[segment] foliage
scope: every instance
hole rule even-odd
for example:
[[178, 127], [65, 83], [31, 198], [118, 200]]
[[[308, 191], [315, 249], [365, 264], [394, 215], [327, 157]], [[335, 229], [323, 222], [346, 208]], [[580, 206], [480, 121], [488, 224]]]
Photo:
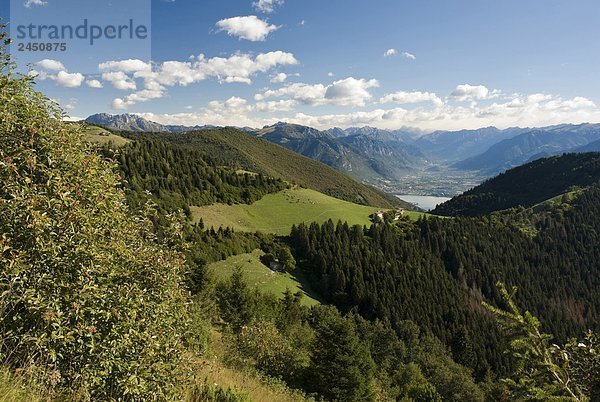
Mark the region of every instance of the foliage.
[[313, 308], [311, 320], [315, 333], [315, 340], [311, 348], [310, 379], [309, 383], [311, 388], [331, 401], [368, 401], [373, 400], [372, 382], [375, 365], [366, 346], [360, 341], [353, 319], [342, 317], [334, 307], [318, 306]]
[[184, 294], [179, 290], [185, 261], [177, 250], [180, 243], [167, 226], [165, 241], [156, 238], [152, 222], [146, 217], [152, 210], [139, 214], [130, 213], [112, 165], [91, 151], [82, 139], [79, 126], [64, 124], [62, 112], [50, 101], [34, 90], [30, 79], [16, 74], [3, 46], [0, 64], [0, 182], [0, 338], [0, 358], [12, 368], [23, 368], [38, 374], [49, 387], [59, 390], [66, 387], [85, 390], [92, 399], [103, 400], [122, 398], [152, 400], [166, 397], [171, 389], [173, 370], [179, 362], [181, 339], [187, 320]]
[[223, 320], [229, 324], [235, 332], [239, 332], [244, 326], [248, 325], [256, 314], [257, 309], [256, 294], [251, 291], [247, 283], [244, 279], [241, 269], [238, 267], [233, 273], [228, 281], [217, 286], [217, 298], [220, 309], [220, 313]]
[[503, 309], [484, 303], [487, 308], [497, 316], [512, 338], [511, 345], [513, 353], [517, 360], [516, 370], [511, 378], [503, 380], [508, 384], [512, 398], [523, 400], [558, 400], [589, 401], [591, 396], [597, 397], [598, 388], [600, 355], [594, 344], [598, 337], [590, 333], [586, 339], [587, 343], [574, 341], [562, 348], [555, 344], [551, 344], [552, 336], [541, 332], [539, 320], [529, 312], [521, 313], [514, 300], [516, 290], [514, 286], [510, 291], [499, 281], [498, 287], [507, 308]]
[[242, 354], [253, 359], [257, 368], [267, 374], [277, 378], [282, 378], [292, 383], [298, 383], [304, 369], [307, 365], [306, 356], [304, 356], [301, 349], [296, 347], [289, 339], [282, 335], [273, 323], [264, 321], [260, 321], [251, 323], [243, 327], [237, 337], [237, 347]]

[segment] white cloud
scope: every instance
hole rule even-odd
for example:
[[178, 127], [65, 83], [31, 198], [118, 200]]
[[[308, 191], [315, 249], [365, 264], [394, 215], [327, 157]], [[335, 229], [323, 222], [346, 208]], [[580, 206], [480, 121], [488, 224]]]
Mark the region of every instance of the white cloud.
[[277, 74], [271, 78], [270, 82], [273, 83], [281, 83], [285, 82], [288, 77], [287, 74], [283, 73], [279, 73]]
[[257, 102], [255, 106], [254, 105], [254, 110], [261, 112], [266, 112], [270, 113], [275, 112], [287, 112], [292, 111], [297, 102], [294, 100], [280, 100], [276, 101], [269, 101], [265, 102], [263, 101]]
[[78, 99], [74, 98], [71, 98], [68, 104], [64, 105], [63, 108], [68, 111], [71, 110], [75, 109], [78, 103]]
[[135, 81], [125, 73], [121, 71], [115, 71], [111, 72], [106, 72], [102, 74], [102, 79], [111, 83], [114, 88], [121, 90], [135, 90], [137, 87]]
[[333, 77], [336, 75], [332, 72], [328, 72], [328, 77]]
[[133, 93], [123, 98], [116, 99], [113, 103], [113, 107], [123, 109], [136, 103], [163, 97], [166, 93], [166, 87], [178, 85], [185, 86], [214, 77], [221, 83], [238, 83], [251, 84], [253, 76], [258, 73], [265, 73], [277, 67], [298, 64], [293, 54], [280, 51], [261, 53], [254, 57], [247, 54], [235, 54], [227, 58], [220, 57], [208, 58], [201, 54], [191, 61], [168, 61], [155, 65], [153, 70], [142, 62], [129, 60], [124, 62], [116, 61], [108, 61], [99, 65], [99, 69], [107, 71], [102, 74], [103, 79], [110, 82], [115, 88], [123, 90], [137, 90], [136, 80], [143, 80], [142, 90]]
[[125, 60], [113, 61], [109, 61], [99, 64], [98, 68], [100, 71], [107, 72], [115, 71], [128, 72], [126, 73], [132, 72], [147, 71], [151, 70], [151, 64], [145, 62], [138, 59], [129, 59]]
[[64, 87], [73, 88], [80, 87], [83, 82], [85, 78], [83, 74], [79, 73], [69, 73], [65, 71], [59, 71], [56, 76], [55, 80], [57, 84]]
[[500, 93], [497, 90], [491, 91], [484, 85], [478, 85], [462, 84], [457, 86], [455, 90], [450, 94], [451, 97], [459, 101], [473, 101], [487, 99], [495, 97]]
[[343, 80], [336, 81], [328, 87], [325, 96], [325, 98], [336, 104], [350, 106], [364, 106], [366, 102], [372, 98], [371, 94], [368, 90], [379, 86], [379, 82], [375, 79], [367, 80], [350, 77]]
[[411, 60], [416, 60], [416, 56], [413, 54], [409, 52], [403, 52], [402, 55], [405, 58]]
[[[517, 126], [527, 127], [542, 126], [564, 123], [600, 122], [600, 110], [593, 100], [582, 97], [564, 99], [559, 96], [546, 94], [514, 95], [499, 102], [482, 106], [467, 107], [449, 104], [424, 106], [408, 110], [401, 107], [396, 107], [388, 109], [382, 108], [335, 114], [313, 115], [298, 112], [290, 116], [296, 105], [293, 99], [265, 101], [260, 93], [253, 105], [241, 98], [233, 97], [224, 102], [216, 101], [210, 102], [208, 107], [198, 113], [191, 113], [148, 115], [150, 119], [165, 124], [182, 124], [187, 125], [204, 124], [259, 127], [281, 121], [311, 126], [320, 129], [368, 125], [386, 129], [397, 129], [403, 127], [415, 127], [426, 131], [443, 130], [473, 129], [492, 125], [502, 128]], [[268, 113], [267, 118], [260, 113]], [[313, 88], [319, 88], [317, 83]]]
[[35, 63], [35, 66], [45, 70], [56, 71], [66, 71], [66, 69], [63, 64], [62, 62], [56, 60], [50, 59], [45, 59]]
[[99, 89], [104, 87], [103, 86], [102, 83], [98, 80], [93, 79], [91, 80], [87, 80], [86, 83], [88, 87], [93, 88]]
[[275, 90], [268, 90], [261, 94], [255, 95], [255, 100], [260, 101], [268, 98], [279, 97], [284, 97], [299, 101], [308, 105], [314, 105], [333, 104], [345, 106], [363, 106], [373, 97], [368, 90], [379, 86], [378, 81], [373, 79], [368, 80], [349, 77], [345, 79], [336, 81], [329, 85], [297, 83], [291, 84]]
[[218, 21], [216, 25], [219, 29], [219, 31], [225, 31], [228, 35], [251, 41], [264, 41], [271, 32], [276, 31], [279, 27], [262, 20], [255, 16], [251, 15], [252, 16], [242, 16], [225, 19]]
[[253, 6], [259, 11], [263, 12], [264, 13], [272, 13], [274, 10], [276, 6], [281, 6], [284, 2], [284, 0], [258, 0], [254, 2], [253, 1]]
[[435, 93], [415, 91], [411, 92], [400, 91], [395, 93], [388, 94], [384, 96], [379, 100], [381, 104], [391, 103], [404, 104], [408, 104], [424, 102], [433, 102], [437, 106], [443, 105], [443, 101]]
[[40, 0], [26, 0], [24, 4], [25, 7], [30, 8], [33, 6], [44, 6], [48, 3], [46, 1]]
[[84, 75], [80, 73], [69, 73], [63, 64], [57, 60], [45, 59], [33, 64], [37, 69], [32, 70], [27, 74], [39, 81], [48, 80], [52, 80], [59, 86], [70, 88], [76, 88], [81, 86], [85, 79]]
[[396, 56], [398, 52], [397, 51], [396, 49], [390, 48], [384, 52], [384, 57], [391, 57]]

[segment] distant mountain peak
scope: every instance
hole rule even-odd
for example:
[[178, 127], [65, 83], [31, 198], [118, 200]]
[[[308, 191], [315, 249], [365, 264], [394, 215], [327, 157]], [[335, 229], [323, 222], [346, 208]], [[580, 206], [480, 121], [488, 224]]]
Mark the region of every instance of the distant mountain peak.
[[109, 129], [122, 131], [145, 132], [180, 132], [209, 129], [215, 126], [193, 126], [171, 125], [165, 125], [148, 120], [138, 115], [128, 113], [113, 115], [105, 113], [99, 113], [90, 116], [84, 120], [84, 122], [99, 125]]

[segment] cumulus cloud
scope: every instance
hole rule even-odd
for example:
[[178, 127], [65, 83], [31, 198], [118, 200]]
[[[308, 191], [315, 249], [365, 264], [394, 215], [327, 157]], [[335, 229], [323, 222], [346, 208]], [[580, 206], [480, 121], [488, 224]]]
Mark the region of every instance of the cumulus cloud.
[[64, 87], [73, 88], [80, 87], [83, 82], [85, 78], [83, 74], [79, 73], [69, 73], [65, 71], [59, 71], [55, 79], [57, 84]]
[[151, 64], [138, 59], [128, 59], [126, 60], [113, 61], [109, 61], [99, 64], [98, 68], [101, 71], [108, 72], [113, 71], [130, 72], [147, 71], [151, 70]]
[[435, 93], [415, 91], [413, 92], [400, 91], [383, 96], [380, 100], [381, 104], [391, 103], [404, 104], [410, 104], [424, 102], [431, 102], [438, 106], [443, 105], [443, 101]]
[[88, 87], [98, 89], [103, 88], [103, 86], [101, 82], [100, 81], [95, 79], [90, 79], [92, 80], [86, 80], [86, 84]]
[[336, 81], [328, 87], [324, 97], [339, 105], [354, 106], [364, 106], [366, 102], [372, 98], [372, 96], [368, 89], [374, 88], [379, 86], [379, 82], [375, 79], [367, 80], [350, 77], [343, 80]]
[[76, 98], [71, 98], [69, 101], [69, 103], [63, 106], [64, 109], [68, 111], [75, 109], [78, 103], [78, 99]]
[[242, 16], [225, 19], [218, 21], [216, 25], [219, 31], [224, 31], [230, 36], [251, 41], [264, 41], [271, 32], [276, 31], [279, 27], [262, 20], [255, 16], [251, 15], [252, 16]]
[[276, 101], [266, 101], [268, 102], [263, 101], [257, 102], [255, 106], [254, 105], [254, 110], [261, 112], [266, 112], [270, 113], [275, 112], [287, 112], [292, 111], [297, 102], [294, 100], [280, 100]]
[[384, 52], [384, 57], [392, 57], [397, 55], [398, 53], [396, 49], [390, 48]]
[[278, 73], [271, 78], [270, 82], [273, 83], [281, 83], [285, 82], [288, 77], [287, 74], [283, 73]]
[[281, 6], [284, 2], [284, 0], [258, 0], [254, 2], [253, 1], [253, 6], [259, 11], [265, 13], [272, 13], [274, 10], [276, 6]]
[[56, 71], [66, 71], [66, 69], [63, 64], [62, 62], [56, 60], [50, 59], [45, 59], [35, 63], [36, 68], [40, 68], [45, 70]]
[[114, 88], [121, 90], [135, 90], [137, 87], [135, 81], [125, 73], [121, 71], [115, 71], [111, 72], [107, 72], [102, 74], [102, 79], [111, 83]]
[[357, 79], [353, 77], [349, 77], [345, 79], [336, 81], [329, 85], [317, 84], [294, 83], [278, 89], [272, 90], [268, 90], [263, 93], [255, 95], [255, 99], [259, 101], [269, 98], [278, 97], [283, 97], [290, 98], [308, 105], [315, 105], [332, 104], [344, 106], [363, 106], [373, 97], [369, 90], [379, 86], [379, 82], [374, 79], [369, 80], [363, 79]]
[[461, 101], [473, 101], [487, 99], [497, 96], [500, 93], [497, 90], [491, 91], [484, 85], [478, 85], [462, 84], [457, 86], [450, 96], [456, 100]]
[[413, 54], [409, 52], [403, 52], [402, 55], [405, 58], [409, 60], [416, 60], [416, 56]]
[[63, 64], [57, 60], [45, 59], [33, 64], [36, 68], [29, 72], [29, 75], [41, 81], [46, 80], [53, 80], [58, 85], [63, 87], [72, 88], [80, 87], [85, 80], [85, 76], [80, 73], [69, 73]]
[[40, 0], [27, 0], [23, 3], [25, 7], [30, 8], [33, 6], [44, 6], [48, 3], [46, 1]]
[[108, 61], [99, 65], [100, 69], [105, 71], [101, 77], [112, 84], [115, 88], [123, 90], [137, 90], [136, 80], [142, 80], [142, 89], [123, 98], [114, 99], [113, 108], [124, 109], [136, 103], [160, 98], [166, 94], [167, 87], [178, 85], [185, 86], [211, 78], [215, 78], [221, 83], [238, 83], [251, 84], [253, 76], [258, 73], [264, 73], [279, 67], [298, 64], [293, 54], [280, 51], [261, 53], [254, 57], [247, 54], [235, 54], [227, 58], [219, 57], [207, 58], [202, 54], [189, 61], [168, 61], [151, 66], [138, 60], [116, 61]]
[[[335, 114], [314, 115], [298, 112], [293, 114], [296, 104], [294, 99], [286, 99], [275, 101], [266, 101], [263, 94], [256, 95], [254, 105], [243, 99], [234, 97], [226, 101], [213, 101], [202, 112], [173, 114], [152, 115], [150, 119], [165, 124], [182, 124], [186, 125], [205, 124], [260, 127], [280, 121], [312, 126], [320, 129], [368, 125], [386, 129], [397, 129], [403, 127], [415, 127], [426, 131], [443, 130], [473, 129], [492, 125], [502, 128], [514, 126], [530, 127], [535, 126], [544, 126], [568, 122], [573, 123], [600, 122], [600, 110], [593, 100], [582, 97], [564, 99], [559, 96], [539, 93], [526, 95], [516, 94], [482, 106], [467, 107], [449, 104], [427, 106], [410, 109], [399, 107], [364, 110]], [[416, 95], [415, 91], [407, 100], [431, 98], [436, 99], [432, 96]], [[323, 90], [317, 84], [313, 89]], [[269, 113], [265, 117], [262, 113]]]

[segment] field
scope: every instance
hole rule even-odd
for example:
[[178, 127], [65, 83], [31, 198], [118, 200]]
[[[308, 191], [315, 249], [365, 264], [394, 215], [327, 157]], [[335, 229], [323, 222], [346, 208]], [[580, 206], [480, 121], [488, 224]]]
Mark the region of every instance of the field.
[[246, 280], [251, 287], [256, 288], [265, 293], [272, 293], [281, 297], [288, 287], [293, 293], [300, 291], [305, 295], [302, 300], [304, 305], [311, 306], [320, 303], [314, 297], [309, 285], [300, 274], [294, 275], [287, 273], [274, 272], [259, 261], [259, 259], [264, 253], [258, 249], [251, 253], [233, 256], [223, 261], [211, 264], [209, 268], [217, 280], [222, 281], [228, 279], [231, 275], [236, 267], [241, 267]]
[[94, 126], [85, 126], [84, 133], [85, 139], [90, 142], [97, 144], [102, 145], [106, 144], [110, 142], [117, 146], [122, 146], [126, 144], [131, 141], [120, 136], [113, 134], [106, 130], [100, 127]]
[[238, 231], [253, 232], [259, 231], [281, 235], [288, 235], [293, 224], [317, 222], [325, 222], [331, 218], [335, 223], [339, 220], [346, 221], [350, 224], [370, 225], [369, 216], [378, 210], [377, 208], [358, 205], [327, 196], [313, 190], [297, 188], [267, 195], [260, 200], [251, 205], [242, 204], [238, 205], [215, 204], [210, 206], [191, 207], [195, 220], [202, 219], [206, 227], [231, 227]]

